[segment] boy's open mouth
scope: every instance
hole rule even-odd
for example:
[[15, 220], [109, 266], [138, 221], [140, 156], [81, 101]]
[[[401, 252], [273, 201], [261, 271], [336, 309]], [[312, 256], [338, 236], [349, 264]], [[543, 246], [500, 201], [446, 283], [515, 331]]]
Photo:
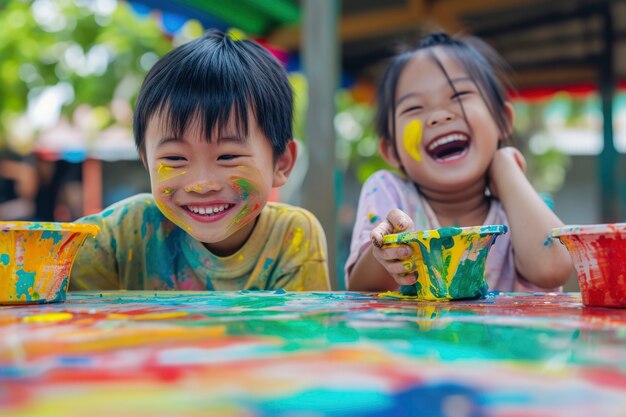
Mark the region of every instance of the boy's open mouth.
[[431, 142], [426, 149], [428, 154], [436, 161], [441, 162], [453, 161], [462, 157], [467, 153], [470, 143], [469, 137], [460, 133], [453, 133], [436, 139]]
[[189, 213], [193, 217], [198, 218], [202, 218], [208, 220], [220, 218], [224, 216], [227, 212], [235, 206], [234, 204], [222, 203], [208, 206], [188, 205], [183, 206]]

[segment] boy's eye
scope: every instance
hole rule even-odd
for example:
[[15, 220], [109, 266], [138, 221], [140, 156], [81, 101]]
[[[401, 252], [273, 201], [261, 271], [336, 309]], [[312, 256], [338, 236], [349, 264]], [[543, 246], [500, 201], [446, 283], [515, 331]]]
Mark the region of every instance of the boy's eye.
[[218, 158], [218, 160], [222, 160], [229, 161], [235, 159], [239, 157], [239, 155], [227, 154], [223, 155], [220, 155]]
[[172, 162], [177, 162], [186, 161], [186, 158], [181, 156], [168, 155], [170, 156], [165, 156], [161, 159]]

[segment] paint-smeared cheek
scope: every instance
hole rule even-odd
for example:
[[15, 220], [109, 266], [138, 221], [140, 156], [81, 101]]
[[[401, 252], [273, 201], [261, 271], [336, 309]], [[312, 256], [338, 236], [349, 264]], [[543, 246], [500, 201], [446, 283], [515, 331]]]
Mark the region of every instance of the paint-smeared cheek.
[[177, 177], [188, 174], [185, 169], [177, 168], [167, 165], [163, 163], [159, 163], [153, 171], [154, 178], [156, 183], [159, 184], [170, 180]]
[[241, 208], [232, 221], [232, 226], [237, 227], [246, 224], [260, 212], [264, 204], [263, 196], [266, 195], [265, 188], [260, 180], [262, 176], [258, 170], [248, 167], [240, 167], [238, 175], [234, 175], [229, 178], [231, 187], [235, 192], [242, 203]]
[[404, 147], [407, 153], [417, 162], [421, 161], [422, 157], [420, 151], [420, 145], [422, 137], [422, 123], [417, 119], [413, 119], [405, 128], [403, 134], [403, 141]]

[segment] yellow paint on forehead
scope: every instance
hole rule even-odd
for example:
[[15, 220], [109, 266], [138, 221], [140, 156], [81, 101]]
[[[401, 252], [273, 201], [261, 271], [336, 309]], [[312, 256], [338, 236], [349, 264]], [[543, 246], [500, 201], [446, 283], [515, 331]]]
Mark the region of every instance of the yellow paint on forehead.
[[177, 170], [173, 167], [164, 164], [164, 163], [160, 162], [156, 170], [159, 181], [165, 181], [173, 178], [187, 173], [187, 171], [181, 171]]
[[415, 160], [419, 162], [422, 158], [420, 151], [420, 145], [422, 137], [422, 132], [423, 128], [421, 122], [417, 119], [410, 122], [405, 128], [404, 132], [403, 141], [405, 149], [410, 156]]

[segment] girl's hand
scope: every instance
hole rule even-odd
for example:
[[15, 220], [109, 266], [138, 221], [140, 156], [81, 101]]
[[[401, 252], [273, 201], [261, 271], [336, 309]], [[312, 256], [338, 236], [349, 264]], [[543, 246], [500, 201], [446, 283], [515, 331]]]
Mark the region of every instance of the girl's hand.
[[383, 236], [388, 234], [397, 233], [414, 229], [414, 224], [411, 218], [405, 213], [398, 209], [393, 209], [388, 214], [386, 220], [382, 222], [373, 229], [370, 235], [372, 243], [372, 253], [375, 258], [387, 271], [397, 283], [399, 285], [413, 285], [416, 281], [416, 274], [417, 266], [415, 261], [412, 257], [412, 250], [410, 246], [406, 245], [390, 248], [382, 248], [383, 240]]
[[508, 170], [521, 170], [524, 174], [526, 170], [526, 161], [520, 151], [513, 147], [505, 147], [497, 150], [491, 162], [488, 172], [488, 186], [492, 196], [498, 198], [500, 190], [498, 188], [499, 181]]

